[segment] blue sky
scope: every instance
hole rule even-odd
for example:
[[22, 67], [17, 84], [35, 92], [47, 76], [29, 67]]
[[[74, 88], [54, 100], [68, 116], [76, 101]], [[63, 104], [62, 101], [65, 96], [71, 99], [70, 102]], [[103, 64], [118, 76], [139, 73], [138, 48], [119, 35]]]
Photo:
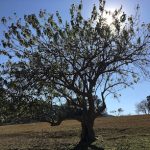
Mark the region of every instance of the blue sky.
[[[69, 10], [70, 6], [72, 3], [77, 4], [81, 1], [79, 0], [0, 0], [0, 18], [4, 16], [12, 16], [15, 11], [19, 17], [21, 17], [25, 14], [38, 13], [40, 9], [46, 9], [49, 13], [54, 13], [58, 10], [63, 18], [64, 19], [66, 20], [69, 16]], [[108, 112], [112, 110], [115, 110], [121, 107], [122, 108], [124, 109], [124, 114], [135, 114], [135, 104], [146, 98], [146, 96], [150, 95], [150, 81], [147, 81], [143, 79], [136, 85], [135, 85], [133, 89], [129, 88], [130, 89], [126, 89], [121, 92], [122, 96], [122, 97], [119, 98], [119, 100], [120, 101], [109, 98], [107, 101], [107, 106]], [[141, 22], [143, 21], [148, 23], [149, 21], [150, 23], [150, 17], [149, 12], [150, 0], [107, 0], [106, 5], [107, 9], [114, 10], [115, 8], [119, 8], [122, 4], [123, 10], [129, 14], [134, 14], [135, 8], [137, 4], [140, 4]], [[83, 13], [85, 17], [88, 17], [91, 11], [91, 9], [94, 3], [98, 5], [98, 0], [83, 0], [84, 8]], [[2, 27], [0, 27], [0, 37], [2, 37]], [[0, 58], [0, 64], [2, 61], [2, 59], [4, 60], [4, 56], [3, 58]]]

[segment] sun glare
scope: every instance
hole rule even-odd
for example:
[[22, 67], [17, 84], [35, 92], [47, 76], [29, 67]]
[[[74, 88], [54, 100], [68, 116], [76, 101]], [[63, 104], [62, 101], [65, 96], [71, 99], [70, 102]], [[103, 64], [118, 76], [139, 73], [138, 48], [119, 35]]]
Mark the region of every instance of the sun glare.
[[[107, 14], [105, 11], [103, 14], [104, 19], [106, 20], [106, 24], [111, 25], [113, 21], [112, 13], [115, 11], [115, 8], [107, 8]], [[97, 20], [98, 22], [98, 17]]]
[[106, 19], [106, 22], [109, 26], [113, 21], [113, 19], [111, 15], [109, 14], [104, 14], [104, 18]]
[[107, 5], [106, 9], [107, 13], [105, 11], [103, 15], [103, 16], [106, 20], [106, 23], [109, 25], [111, 25], [113, 21], [113, 19], [112, 15], [116, 9], [118, 9], [122, 6], [114, 6], [108, 7]]

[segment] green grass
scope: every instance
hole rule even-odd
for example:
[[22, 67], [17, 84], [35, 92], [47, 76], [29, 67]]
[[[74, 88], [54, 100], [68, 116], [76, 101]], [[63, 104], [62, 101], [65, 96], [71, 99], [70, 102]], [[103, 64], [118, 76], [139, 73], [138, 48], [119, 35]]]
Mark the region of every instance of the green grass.
[[[55, 127], [51, 127], [48, 123], [34, 123], [30, 124], [14, 125], [0, 126], [0, 150], [37, 150], [41, 149], [46, 150], [72, 150], [79, 141], [80, 131], [81, 131], [80, 127], [80, 123], [76, 121], [68, 121], [63, 122], [60, 126]], [[96, 147], [102, 147], [107, 150], [150, 150], [150, 115], [146, 115], [144, 116], [134, 116], [122, 117], [102, 118], [98, 118], [95, 122], [95, 132], [97, 137], [97, 141], [92, 144]], [[91, 149], [93, 148], [88, 148]]]

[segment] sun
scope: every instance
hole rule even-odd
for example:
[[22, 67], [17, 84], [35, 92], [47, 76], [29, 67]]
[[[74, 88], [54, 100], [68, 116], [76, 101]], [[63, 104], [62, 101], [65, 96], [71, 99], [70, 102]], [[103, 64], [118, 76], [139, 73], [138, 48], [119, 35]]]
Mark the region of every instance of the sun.
[[[105, 23], [108, 25], [111, 25], [113, 21], [113, 18], [111, 14], [107, 13], [103, 13], [103, 19], [105, 19]], [[96, 22], [99, 22], [99, 17], [101, 16], [97, 17]]]
[[[115, 8], [110, 8], [112, 9], [108, 8], [106, 12], [105, 10], [103, 13], [103, 19], [105, 19], [105, 23], [108, 25], [111, 25], [112, 24], [114, 20], [112, 16], [113, 12], [114, 14]], [[96, 21], [97, 23], [98, 21], [100, 16], [99, 16]]]
[[106, 6], [106, 11], [104, 11], [103, 16], [106, 20], [106, 23], [109, 25], [111, 25], [114, 20], [112, 16], [116, 10], [120, 9], [122, 6], [115, 5], [117, 6]]
[[106, 23], [109, 25], [111, 25], [113, 21], [112, 15], [108, 13], [106, 13], [108, 14], [104, 13], [104, 18], [106, 19]]

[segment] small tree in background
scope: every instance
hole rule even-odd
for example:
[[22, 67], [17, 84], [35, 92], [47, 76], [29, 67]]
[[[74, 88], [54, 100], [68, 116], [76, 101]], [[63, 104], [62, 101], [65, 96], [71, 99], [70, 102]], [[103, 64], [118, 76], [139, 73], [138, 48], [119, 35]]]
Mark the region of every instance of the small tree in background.
[[[86, 19], [82, 16], [82, 3], [77, 6], [73, 5], [71, 6], [70, 13], [71, 19], [64, 23], [58, 11], [55, 18], [53, 14], [50, 14], [45, 11], [40, 11], [38, 15], [33, 14], [24, 16], [24, 19], [8, 20], [4, 17], [1, 20], [7, 29], [4, 32], [4, 38], [1, 43], [3, 47], [0, 52], [2, 54], [9, 56], [10, 59], [2, 66], [3, 74], [8, 82], [13, 82], [13, 87], [23, 86], [21, 93], [27, 97], [31, 97], [34, 99], [42, 98], [44, 100], [48, 100], [51, 102], [55, 100], [63, 101], [66, 100], [69, 107], [72, 108], [72, 113], [79, 108], [82, 110], [82, 114], [73, 118], [81, 122], [82, 130], [80, 143], [84, 143], [89, 144], [95, 141], [95, 135], [93, 127], [95, 118], [99, 116], [106, 108], [105, 100], [108, 95], [112, 94], [116, 98], [119, 90], [130, 86], [137, 82], [141, 74], [148, 75], [149, 73], [147, 68], [150, 63], [150, 56], [149, 45], [150, 41], [149, 37], [150, 25], [142, 23], [142, 26], [138, 26], [138, 16], [127, 16], [122, 10], [122, 8], [117, 9], [113, 12], [105, 10], [105, 0], [99, 0], [99, 6], [98, 8], [94, 5], [90, 18]], [[53, 125], [59, 125], [64, 118], [59, 114], [58, 115], [57, 120], [51, 119], [48, 121]], [[112, 17], [112, 23], [108, 24], [106, 16]], [[99, 95], [100, 103], [97, 103], [97, 95]], [[137, 7], [138, 12], [139, 7]]]
[[149, 100], [149, 96], [148, 95], [146, 100], [143, 100], [137, 104], [136, 105], [136, 112], [139, 113], [150, 114]]
[[122, 108], [118, 108], [117, 112], [118, 110], [118, 116], [120, 116], [120, 115], [124, 110]]
[[150, 96], [147, 96], [147, 102], [148, 112], [150, 115]]
[[109, 112], [113, 114], [116, 115], [117, 110], [116, 112], [116, 110], [113, 110]]

